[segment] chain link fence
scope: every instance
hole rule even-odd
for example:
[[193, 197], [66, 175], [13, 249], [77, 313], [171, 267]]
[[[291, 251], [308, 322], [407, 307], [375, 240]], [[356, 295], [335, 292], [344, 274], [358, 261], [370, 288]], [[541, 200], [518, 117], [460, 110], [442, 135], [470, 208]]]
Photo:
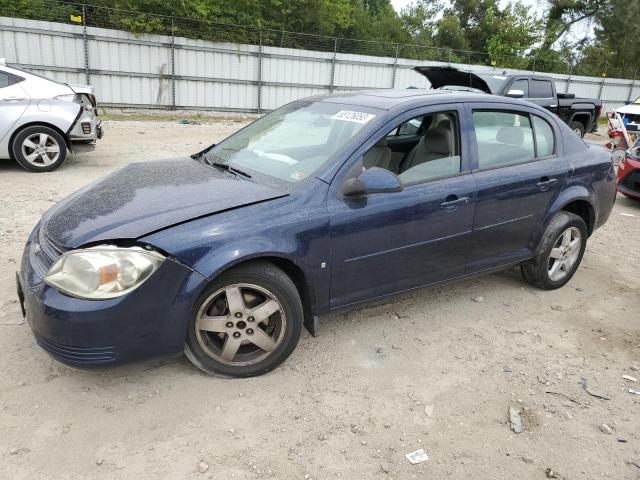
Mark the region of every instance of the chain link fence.
[[[93, 5], [52, 0], [39, 4], [44, 8], [26, 8], [12, 11], [12, 16], [65, 23], [83, 24], [89, 27], [94, 27], [124, 30], [132, 33], [170, 35], [202, 40], [277, 47], [339, 53], [401, 58], [471, 65], [482, 65], [499, 68], [509, 68], [551, 73], [581, 75], [606, 75], [607, 58], [603, 57], [600, 65], [583, 66], [560, 61], [551, 61], [527, 57], [491, 55], [486, 53], [420, 45], [371, 41], [292, 32], [209, 21], [167, 16]], [[624, 78], [636, 78], [637, 66], [629, 66], [624, 73]]]
[[[525, 57], [492, 57], [485, 53], [407, 44], [350, 39], [167, 16], [57, 0], [34, 0], [30, 3], [13, 2], [20, 7], [6, 12], [13, 17], [0, 19], [0, 43], [9, 62], [70, 83], [86, 83], [95, 86], [103, 106], [184, 109], [210, 109], [261, 113], [298, 98], [329, 92], [377, 88], [429, 87], [427, 81], [413, 72], [413, 66], [431, 63], [475, 70], [488, 68], [525, 70], [552, 74], [559, 92], [602, 99], [607, 110], [640, 96], [640, 82], [635, 81], [635, 72], [628, 77], [634, 80], [581, 76], [584, 72], [570, 64]], [[601, 68], [606, 71], [606, 58]]]

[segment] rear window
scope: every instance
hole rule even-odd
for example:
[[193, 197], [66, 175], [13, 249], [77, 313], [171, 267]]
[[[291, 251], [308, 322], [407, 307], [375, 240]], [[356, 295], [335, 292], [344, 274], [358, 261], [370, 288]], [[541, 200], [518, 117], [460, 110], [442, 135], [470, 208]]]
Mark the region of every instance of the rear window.
[[545, 80], [540, 80], [532, 79], [530, 85], [530, 98], [549, 98], [553, 97], [553, 91], [551, 81]]
[[478, 146], [479, 162], [478, 168], [482, 170], [512, 165], [529, 161], [535, 158], [535, 150], [533, 138], [533, 131], [528, 115], [514, 112], [498, 111], [474, 111], [473, 116], [476, 138]]
[[544, 157], [552, 155], [554, 152], [554, 136], [552, 128], [546, 121], [539, 117], [533, 115], [532, 118], [535, 134], [538, 157]]

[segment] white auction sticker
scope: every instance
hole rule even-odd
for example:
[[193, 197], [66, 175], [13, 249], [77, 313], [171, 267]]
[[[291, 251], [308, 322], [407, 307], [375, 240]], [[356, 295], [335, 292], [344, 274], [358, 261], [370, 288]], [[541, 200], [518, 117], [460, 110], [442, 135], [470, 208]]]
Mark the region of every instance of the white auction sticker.
[[377, 115], [372, 114], [354, 111], [347, 111], [343, 110], [334, 115], [331, 119], [347, 121], [364, 124], [366, 123]]

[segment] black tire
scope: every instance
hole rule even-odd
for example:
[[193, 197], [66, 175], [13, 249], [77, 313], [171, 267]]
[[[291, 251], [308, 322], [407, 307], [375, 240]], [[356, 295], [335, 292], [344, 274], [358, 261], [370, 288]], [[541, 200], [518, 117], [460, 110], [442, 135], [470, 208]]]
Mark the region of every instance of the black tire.
[[[535, 257], [526, 263], [521, 265], [521, 272], [525, 280], [530, 284], [541, 289], [550, 290], [559, 288], [566, 284], [573, 276], [577, 270], [582, 259], [586, 246], [588, 232], [586, 224], [582, 218], [572, 213], [561, 211], [551, 220], [544, 233]], [[554, 280], [550, 277], [549, 272], [550, 262], [554, 261], [550, 257], [553, 249], [559, 241], [563, 233], [573, 227], [579, 230], [581, 237], [581, 242], [577, 258], [569, 270], [567, 270], [565, 276], [558, 280]]]
[[584, 137], [586, 132], [586, 128], [583, 123], [582, 123], [578, 121], [573, 121], [569, 125], [572, 131], [581, 138], [583, 138]]
[[[211, 283], [195, 304], [188, 327], [185, 345], [185, 355], [193, 364], [206, 373], [235, 377], [250, 377], [264, 374], [276, 367], [289, 357], [297, 345], [301, 332], [304, 317], [302, 303], [297, 288], [289, 276], [279, 268], [267, 261], [255, 261], [232, 268]], [[268, 291], [281, 306], [286, 321], [283, 322], [279, 312], [275, 314], [281, 325], [280, 340], [266, 358], [248, 365], [230, 365], [216, 359], [204, 349], [200, 342], [209, 341], [212, 337], [216, 342], [223, 338], [228, 339], [228, 334], [205, 332], [208, 336], [203, 340], [203, 332], [196, 328], [196, 322], [202, 310], [208, 315], [211, 307], [206, 307], [212, 296], [226, 287], [238, 284], [253, 284]], [[239, 348], [238, 353], [244, 348], [256, 348], [248, 342]], [[256, 329], [261, 327], [254, 323]], [[248, 321], [252, 317], [245, 317]]]
[[[62, 135], [52, 128], [42, 125], [34, 125], [20, 130], [14, 138], [11, 147], [11, 153], [18, 164], [26, 170], [32, 172], [49, 172], [54, 170], [61, 166], [66, 159], [67, 151], [67, 145]], [[41, 157], [32, 162], [28, 160], [23, 151], [22, 146], [26, 139], [42, 134], [49, 136], [48, 148], [56, 144], [59, 152], [57, 156], [53, 162], [45, 164]]]

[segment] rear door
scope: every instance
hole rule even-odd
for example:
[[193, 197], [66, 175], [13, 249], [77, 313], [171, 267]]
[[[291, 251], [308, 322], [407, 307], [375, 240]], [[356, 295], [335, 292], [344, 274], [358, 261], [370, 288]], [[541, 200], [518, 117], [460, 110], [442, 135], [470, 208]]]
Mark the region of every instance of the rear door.
[[28, 106], [30, 99], [26, 92], [20, 85], [20, 79], [11, 74], [0, 70], [0, 141], [10, 134], [13, 126], [22, 115]]
[[551, 204], [561, 190], [566, 177], [568, 165], [563, 156], [558, 154], [561, 147], [559, 133], [555, 125], [534, 109], [506, 104], [477, 104], [468, 106], [473, 123], [472, 130], [475, 144], [473, 164], [473, 171], [477, 192], [471, 251], [466, 273], [472, 273], [524, 260], [532, 256], [536, 241], [536, 232]]

